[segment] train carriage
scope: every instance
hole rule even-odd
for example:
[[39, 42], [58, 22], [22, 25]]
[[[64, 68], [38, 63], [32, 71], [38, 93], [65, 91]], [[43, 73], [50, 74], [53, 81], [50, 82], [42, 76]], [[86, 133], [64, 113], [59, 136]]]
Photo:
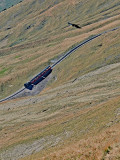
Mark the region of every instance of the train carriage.
[[51, 66], [49, 66], [47, 67], [37, 75], [30, 81], [24, 84], [25, 88], [30, 89], [28, 90], [32, 90], [34, 86], [35, 85], [36, 85], [45, 79], [52, 71], [52, 70]]

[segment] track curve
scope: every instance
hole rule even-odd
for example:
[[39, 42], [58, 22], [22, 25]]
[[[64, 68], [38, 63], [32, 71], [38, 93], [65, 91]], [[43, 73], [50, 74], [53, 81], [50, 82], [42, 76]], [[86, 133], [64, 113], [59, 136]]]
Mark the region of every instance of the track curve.
[[61, 62], [71, 54], [78, 49], [89, 42], [95, 39], [100, 36], [109, 32], [114, 31], [120, 28], [120, 26], [109, 30], [107, 30], [99, 34], [95, 35], [92, 37], [86, 40], [85, 40], [69, 51], [56, 62], [51, 66], [52, 69], [58, 64]]
[[[61, 62], [74, 52], [81, 47], [86, 44], [100, 36], [112, 31], [114, 31], [118, 29], [120, 29], [120, 26], [112, 29], [110, 29], [105, 31], [99, 34], [95, 35], [90, 38], [86, 40], [85, 40], [79, 44], [75, 47], [73, 48], [69, 51], [56, 62], [51, 66], [52, 69], [58, 64]], [[23, 92], [26, 88], [23, 88], [21, 89], [15, 93], [10, 96], [9, 96], [4, 99], [0, 100], [0, 102], [3, 102], [9, 100], [13, 98], [17, 95]]]
[[10, 96], [9, 96], [4, 99], [0, 100], [0, 102], [3, 102], [10, 99], [14, 97], [26, 89], [24, 88], [21, 89], [15, 93]]

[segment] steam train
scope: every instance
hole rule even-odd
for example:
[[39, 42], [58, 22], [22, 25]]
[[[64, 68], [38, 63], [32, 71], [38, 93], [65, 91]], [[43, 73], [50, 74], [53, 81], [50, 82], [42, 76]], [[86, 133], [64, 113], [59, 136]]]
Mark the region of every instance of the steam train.
[[35, 85], [36, 85], [45, 79], [52, 71], [52, 70], [51, 66], [49, 66], [47, 67], [37, 75], [30, 81], [24, 84], [24, 87], [30, 90], [32, 90], [34, 86]]

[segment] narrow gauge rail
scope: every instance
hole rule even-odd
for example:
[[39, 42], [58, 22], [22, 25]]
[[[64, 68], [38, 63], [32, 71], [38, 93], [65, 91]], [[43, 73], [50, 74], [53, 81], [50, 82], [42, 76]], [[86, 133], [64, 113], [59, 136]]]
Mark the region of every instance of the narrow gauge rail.
[[81, 47], [92, 40], [100, 36], [102, 34], [98, 34], [94, 36], [89, 39], [86, 40], [81, 43], [69, 51], [55, 63], [51, 66], [46, 67], [46, 68], [37, 75], [30, 81], [24, 84], [24, 87], [30, 90], [32, 90], [34, 86], [35, 85], [36, 85], [42, 81], [51, 73], [53, 68], [58, 64], [61, 62], [71, 54], [79, 48]]
[[79, 48], [91, 41], [96, 38], [100, 36], [109, 32], [114, 31], [120, 28], [120, 26], [117, 27], [109, 30], [107, 30], [99, 34], [93, 36], [88, 39], [83, 41], [83, 42], [79, 44], [75, 47], [69, 51], [56, 62], [51, 66], [48, 66], [42, 71], [31, 80], [28, 82], [24, 84], [24, 88], [23, 88], [10, 96], [4, 99], [0, 100], [0, 102], [2, 102], [10, 99], [22, 92], [24, 91], [22, 90], [26, 90], [24, 89], [26, 88], [30, 90], [32, 90], [34, 86], [35, 85], [36, 85], [42, 81], [49, 75], [50, 75], [50, 74], [55, 66], [61, 62], [65, 59], [71, 54]]
[[120, 28], [120, 27], [116, 27], [116, 28], [111, 29], [103, 32], [99, 34], [93, 36], [86, 40], [85, 40], [81, 43], [76, 46], [69, 51], [56, 62], [51, 66], [46, 67], [46, 68], [42, 71], [30, 81], [24, 84], [25, 88], [30, 89], [28, 90], [32, 90], [34, 86], [35, 85], [36, 85], [46, 78], [52, 71], [54, 67], [65, 59], [71, 54], [77, 50], [77, 49], [81, 47], [87, 43], [100, 36], [107, 33], [108, 32], [116, 30]]

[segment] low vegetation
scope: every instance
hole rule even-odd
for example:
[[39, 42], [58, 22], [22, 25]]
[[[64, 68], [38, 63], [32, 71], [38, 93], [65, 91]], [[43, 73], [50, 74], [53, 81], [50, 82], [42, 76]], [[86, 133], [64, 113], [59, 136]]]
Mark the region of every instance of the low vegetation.
[[[39, 95], [32, 97], [25, 97], [13, 100], [0, 104], [0, 157], [2, 160], [7, 159], [19, 159], [28, 160], [49, 159], [54, 160], [71, 159], [108, 160], [110, 156], [114, 160], [120, 158], [119, 126], [120, 116], [120, 44], [120, 29], [107, 33], [87, 44], [75, 52], [55, 68], [52, 73], [52, 78], [45, 89]], [[107, 1], [103, 0], [99, 1], [93, 0], [86, 2], [82, 0], [72, 0], [58, 1], [54, 0], [50, 1], [36, 0], [25, 0], [16, 5], [0, 13], [1, 24], [0, 29], [0, 99], [1, 99], [13, 93], [22, 87], [25, 82], [29, 80], [46, 66], [50, 64], [60, 57], [70, 49], [89, 37], [107, 30], [113, 28], [120, 26], [120, 16], [119, 14], [120, 4], [119, 0], [112, 1], [112, 0]], [[68, 21], [79, 24], [82, 28], [78, 30], [67, 25]]]

